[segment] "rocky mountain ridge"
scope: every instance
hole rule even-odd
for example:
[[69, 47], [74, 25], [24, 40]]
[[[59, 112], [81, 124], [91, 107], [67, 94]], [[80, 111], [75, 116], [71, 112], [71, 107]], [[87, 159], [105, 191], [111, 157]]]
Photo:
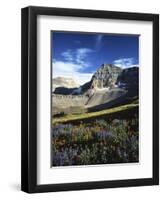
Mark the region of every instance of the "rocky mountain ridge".
[[122, 69], [114, 65], [104, 64], [95, 72], [90, 81], [79, 87], [70, 88], [66, 87], [57, 87], [53, 93], [52, 98], [52, 114], [65, 113], [80, 113], [88, 111], [92, 112], [105, 109], [119, 105], [122, 105], [126, 103], [131, 102], [136, 98], [137, 99], [139, 95], [139, 68], [135, 66], [130, 68]]
[[91, 91], [89, 90], [96, 90], [106, 88], [111, 89], [117, 87], [130, 89], [129, 88], [137, 87], [139, 80], [138, 81], [139, 77], [138, 78], [139, 72], [139, 68], [135, 66], [130, 68], [123, 69], [114, 65], [110, 64], [102, 64], [97, 70], [92, 77], [90, 81], [86, 83], [79, 87], [75, 82], [76, 81], [71, 80], [71, 84], [66, 84], [67, 81], [61, 81], [65, 83], [64, 84], [60, 84], [60, 86], [55, 88], [54, 94], [73, 95], [85, 94], [89, 92]]
[[53, 78], [52, 82], [53, 92], [56, 88], [61, 87], [71, 88], [75, 88], [79, 87], [79, 84], [76, 83], [73, 78], [65, 77], [55, 77], [57, 78]]

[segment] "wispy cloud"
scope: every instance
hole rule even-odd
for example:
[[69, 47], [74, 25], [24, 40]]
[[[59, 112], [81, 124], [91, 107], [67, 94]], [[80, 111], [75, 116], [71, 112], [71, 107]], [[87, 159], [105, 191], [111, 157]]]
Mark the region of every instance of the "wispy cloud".
[[61, 54], [64, 59], [64, 61], [70, 62], [78, 65], [83, 65], [81, 66], [86, 67], [90, 64], [86, 61], [88, 54], [93, 52], [93, 50], [88, 48], [80, 48], [73, 50], [69, 49]]
[[81, 44], [81, 41], [79, 40], [75, 40], [74, 43], [77, 44]]
[[103, 36], [104, 35], [97, 35], [96, 38], [95, 46], [95, 50], [97, 50], [98, 51], [101, 47]]
[[79, 48], [78, 50], [77, 48], [76, 55], [76, 60], [75, 61], [79, 64], [85, 66], [86, 68], [89, 64], [85, 59], [87, 58], [88, 54], [89, 54], [93, 52], [93, 50], [88, 48]]
[[66, 61], [73, 61], [73, 53], [71, 49], [68, 49], [68, 50], [64, 52], [61, 54], [64, 58]]
[[91, 78], [93, 74], [91, 73], [81, 73], [80, 70], [81, 70], [83, 66], [79, 64], [75, 64], [71, 62], [67, 62], [54, 60], [52, 64], [53, 70], [52, 68], [53, 74], [53, 78], [61, 76], [59, 77], [67, 77], [72, 78], [80, 85], [81, 85], [89, 81], [90, 81]]
[[133, 58], [119, 58], [121, 59], [114, 60], [113, 63], [114, 64], [119, 67], [123, 68], [127, 68], [132, 67], [139, 64], [135, 63], [135, 59]]

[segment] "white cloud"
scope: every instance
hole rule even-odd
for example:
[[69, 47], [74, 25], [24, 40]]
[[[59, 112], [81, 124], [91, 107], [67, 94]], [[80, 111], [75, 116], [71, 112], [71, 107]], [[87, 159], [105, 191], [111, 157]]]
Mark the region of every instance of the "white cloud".
[[69, 61], [73, 61], [73, 54], [71, 49], [68, 49], [68, 50], [64, 52], [61, 54], [65, 59], [65, 60]]
[[69, 49], [61, 54], [65, 60], [65, 61], [81, 65], [84, 67], [88, 67], [89, 65], [88, 61], [87, 63], [86, 61], [86, 57], [87, 59], [88, 54], [93, 52], [93, 50], [88, 48], [79, 48], [74, 50], [70, 49]]
[[53, 72], [58, 73], [74, 73], [72, 72], [77, 71], [81, 69], [82, 68], [81, 65], [75, 64], [70, 62], [56, 61], [56, 59], [53, 63]]
[[74, 50], [70, 49], [69, 49], [61, 54], [64, 59], [65, 60], [53, 60], [53, 70], [52, 68], [53, 73], [53, 77], [59, 77], [57, 76], [73, 78], [79, 85], [81, 85], [91, 80], [91, 78], [93, 74], [91, 73], [82, 73], [81, 70], [89, 66], [89, 61], [88, 63], [87, 58], [88, 54], [93, 52], [95, 50], [93, 50], [89, 48], [79, 48]]
[[90, 81], [93, 75], [93, 73], [82, 73], [78, 72], [74, 74], [74, 80], [80, 85], [82, 85], [87, 82]]
[[80, 48], [76, 50], [76, 56], [75, 60], [77, 63], [82, 65], [86, 67], [87, 65], [88, 67], [89, 63], [85, 61], [85, 59], [88, 55], [88, 54], [93, 52], [93, 50], [88, 48]]
[[87, 57], [87, 54], [93, 51], [92, 49], [88, 48], [80, 48], [78, 49], [77, 50], [77, 55], [80, 55], [85, 57], [86, 55]]
[[132, 67], [137, 65], [139, 64], [135, 64], [135, 59], [133, 58], [119, 58], [121, 59], [114, 60], [113, 63], [115, 65], [122, 68], [127, 68]]
[[54, 60], [52, 64], [52, 66], [53, 78], [58, 77], [67, 77], [72, 78], [80, 85], [81, 85], [91, 80], [91, 78], [93, 74], [91, 73], [82, 73], [78, 71], [84, 67], [79, 64], [75, 64], [71, 62], [66, 62]]

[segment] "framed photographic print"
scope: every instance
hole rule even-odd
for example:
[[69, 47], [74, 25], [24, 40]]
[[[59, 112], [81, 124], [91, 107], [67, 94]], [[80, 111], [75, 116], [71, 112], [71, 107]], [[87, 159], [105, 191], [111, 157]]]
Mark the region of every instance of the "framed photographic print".
[[153, 185], [159, 185], [159, 16], [155, 14], [132, 13], [105, 11], [39, 7], [30, 6], [22, 9], [22, 154], [21, 158], [22, 168], [22, 190], [29, 193], [90, 189]]

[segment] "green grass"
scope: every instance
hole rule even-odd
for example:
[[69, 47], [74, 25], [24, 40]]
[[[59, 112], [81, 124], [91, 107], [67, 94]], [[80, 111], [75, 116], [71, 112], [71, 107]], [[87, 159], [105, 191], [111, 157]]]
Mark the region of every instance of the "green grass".
[[128, 104], [112, 108], [103, 110], [101, 111], [86, 113], [76, 115], [74, 114], [65, 115], [65, 116], [57, 118], [57, 117], [52, 119], [52, 124], [58, 123], [62, 123], [70, 121], [81, 120], [91, 118], [97, 117], [105, 115], [112, 114], [118, 112], [123, 111], [137, 107], [138, 107], [138, 104], [136, 103], [130, 103], [132, 104]]

